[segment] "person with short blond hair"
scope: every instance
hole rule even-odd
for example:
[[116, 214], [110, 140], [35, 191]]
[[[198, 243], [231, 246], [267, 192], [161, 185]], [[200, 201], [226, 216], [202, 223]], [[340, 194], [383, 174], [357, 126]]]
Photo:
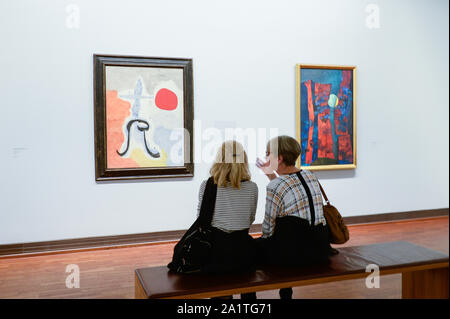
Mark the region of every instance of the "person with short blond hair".
[[[331, 251], [328, 230], [323, 212], [323, 203], [320, 188], [316, 177], [311, 171], [301, 170], [294, 165], [301, 153], [301, 146], [294, 138], [287, 136], [279, 136], [267, 142], [266, 163], [258, 159], [256, 164], [268, 177], [270, 181], [267, 187], [267, 194], [264, 220], [262, 226], [262, 237], [256, 241], [257, 258], [259, 264], [270, 264], [300, 266], [327, 262]], [[292, 288], [285, 288], [280, 290], [280, 296], [283, 300], [292, 298]]]
[[295, 166], [297, 159], [301, 153], [301, 148], [299, 143], [293, 138], [289, 136], [279, 136], [272, 139], [267, 143], [266, 150], [266, 154], [270, 154], [272, 148], [272, 153], [283, 157], [283, 164], [287, 166]]

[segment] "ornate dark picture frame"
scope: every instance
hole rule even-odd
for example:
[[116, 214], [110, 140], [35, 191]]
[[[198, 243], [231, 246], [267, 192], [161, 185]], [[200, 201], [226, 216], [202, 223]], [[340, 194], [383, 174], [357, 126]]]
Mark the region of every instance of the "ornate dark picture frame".
[[[94, 114], [96, 181], [168, 178], [188, 178], [194, 176], [193, 151], [193, 59], [177, 58], [165, 58], [111, 55], [94, 55]], [[178, 143], [178, 160], [172, 161], [174, 143]], [[172, 133], [176, 126], [178, 131], [178, 142]]]

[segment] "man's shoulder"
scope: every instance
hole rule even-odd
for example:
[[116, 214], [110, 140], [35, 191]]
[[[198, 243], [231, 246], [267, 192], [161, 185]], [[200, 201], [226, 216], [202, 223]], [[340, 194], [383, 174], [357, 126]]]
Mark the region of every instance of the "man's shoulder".
[[317, 178], [313, 172], [309, 170], [302, 170], [301, 173], [310, 180], [312, 181], [317, 180]]
[[291, 177], [290, 175], [280, 175], [280, 176], [270, 181], [268, 185], [267, 184], [267, 189], [270, 190], [275, 191], [287, 183], [288, 183]]

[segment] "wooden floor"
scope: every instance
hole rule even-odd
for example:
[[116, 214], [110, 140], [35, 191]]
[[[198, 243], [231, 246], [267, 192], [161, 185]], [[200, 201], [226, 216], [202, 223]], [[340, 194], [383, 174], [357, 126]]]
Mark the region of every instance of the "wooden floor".
[[[146, 245], [128, 248], [119, 248], [26, 257], [0, 258], [0, 298], [134, 298], [134, 269], [167, 264], [171, 259], [174, 243]], [[349, 227], [351, 239], [347, 244], [341, 246], [351, 246], [401, 240], [409, 241], [448, 254], [449, 250], [449, 217], [444, 217], [426, 219], [363, 225], [354, 225]], [[363, 279], [294, 288], [294, 298], [401, 298], [401, 275], [381, 276], [380, 288], [367, 289]], [[79, 266], [80, 272], [80, 288], [66, 288], [66, 278], [69, 274], [65, 272], [68, 264], [75, 264]], [[257, 294], [258, 298], [278, 298], [278, 291], [265, 291]]]

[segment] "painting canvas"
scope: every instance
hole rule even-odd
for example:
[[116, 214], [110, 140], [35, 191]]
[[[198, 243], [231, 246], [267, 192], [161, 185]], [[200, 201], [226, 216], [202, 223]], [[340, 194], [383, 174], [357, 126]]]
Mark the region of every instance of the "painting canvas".
[[355, 66], [327, 66], [297, 65], [297, 138], [301, 146], [302, 151], [299, 160], [300, 168], [315, 170], [336, 169], [349, 169], [356, 168], [356, 91]]
[[94, 69], [96, 132], [96, 180], [173, 177], [193, 177], [192, 152], [192, 61], [188, 59], [174, 59], [94, 55]]

